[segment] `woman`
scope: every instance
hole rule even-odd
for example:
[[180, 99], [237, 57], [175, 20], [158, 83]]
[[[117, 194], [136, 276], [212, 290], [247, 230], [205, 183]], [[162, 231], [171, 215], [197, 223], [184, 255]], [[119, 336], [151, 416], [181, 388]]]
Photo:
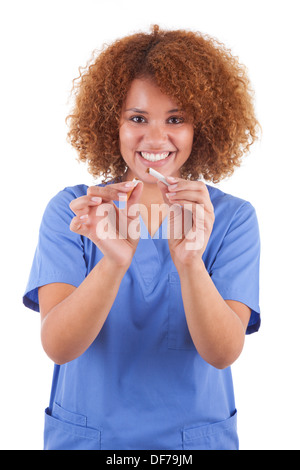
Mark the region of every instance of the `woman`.
[[[80, 160], [88, 162], [90, 172], [97, 177], [102, 176], [105, 183], [88, 188], [84, 185], [66, 188], [54, 197], [47, 206], [41, 225], [39, 241], [24, 299], [24, 305], [41, 312], [41, 331], [43, 348], [55, 364], [51, 398], [45, 416], [45, 449], [238, 449], [237, 420], [230, 366], [242, 352], [245, 334], [257, 331], [260, 324], [258, 297], [259, 237], [256, 215], [250, 203], [224, 193], [199, 179], [216, 182], [233, 173], [257, 136], [258, 124], [254, 114], [251, 93], [245, 70], [223, 45], [198, 33], [182, 31], [162, 31], [155, 25], [150, 34], [140, 33], [119, 40], [103, 50], [81, 75], [75, 90], [75, 104], [70, 119], [69, 139], [78, 152]], [[148, 167], [157, 170], [166, 178], [167, 186], [147, 172]], [[133, 178], [140, 182], [134, 187]]]

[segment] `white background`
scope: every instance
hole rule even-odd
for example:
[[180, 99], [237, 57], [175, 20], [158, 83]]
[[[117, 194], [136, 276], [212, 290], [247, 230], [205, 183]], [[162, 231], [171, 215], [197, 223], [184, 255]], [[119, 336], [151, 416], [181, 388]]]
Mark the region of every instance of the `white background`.
[[300, 449], [299, 412], [300, 389], [299, 382], [299, 222], [299, 109], [300, 101], [298, 1], [256, 0], [249, 2], [242, 0], [155, 0], [149, 1], [123, 0], [25, 0], [0, 2], [1, 68], [0, 80], [1, 134], [1, 324], [0, 328], [1, 402], [0, 449], [42, 449], [43, 411], [49, 400], [52, 371], [52, 364], [43, 351], [40, 342], [40, 316], [22, 306], [22, 299], [37, 241], [39, 224], [46, 204], [53, 195], [66, 186], [82, 183], [96, 184], [83, 164], [77, 164], [75, 151], [67, 144], [65, 118], [69, 111], [68, 100], [73, 78], [78, 77], [78, 67], [85, 65], [94, 49], [100, 49], [102, 44], [139, 30], [148, 31], [152, 23], [168, 29], [178, 28], [202, 31], [221, 40], [247, 65], [256, 97], [257, 114], [263, 128], [263, 137], [233, 177], [218, 185], [221, 189], [248, 200], [255, 206], [259, 218], [262, 242], [261, 287], [262, 326], [260, 332], [247, 338], [244, 352], [233, 368], [237, 407], [239, 411], [239, 432], [241, 449]]

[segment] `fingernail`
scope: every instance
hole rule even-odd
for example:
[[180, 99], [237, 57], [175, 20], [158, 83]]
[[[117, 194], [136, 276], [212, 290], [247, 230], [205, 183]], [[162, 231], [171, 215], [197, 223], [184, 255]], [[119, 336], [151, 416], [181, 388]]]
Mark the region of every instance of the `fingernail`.
[[131, 181], [132, 182], [128, 182], [124, 185], [127, 189], [128, 188], [130, 187], [130, 188], [134, 186], [135, 184], [135, 183]]
[[83, 220], [88, 218], [88, 214], [86, 214], [79, 217], [82, 221]]
[[176, 182], [177, 180], [177, 179], [171, 176], [167, 176], [167, 179], [172, 182]]
[[102, 202], [102, 198], [100, 197], [93, 197], [92, 196], [91, 201], [98, 203], [101, 203]]

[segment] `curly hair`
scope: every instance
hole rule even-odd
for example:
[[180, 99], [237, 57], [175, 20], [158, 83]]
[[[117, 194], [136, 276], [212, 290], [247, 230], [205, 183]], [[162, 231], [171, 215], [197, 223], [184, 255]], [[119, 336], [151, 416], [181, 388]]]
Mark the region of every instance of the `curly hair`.
[[78, 152], [79, 160], [87, 162], [89, 171], [95, 177], [103, 176], [104, 181], [123, 175], [128, 167], [120, 154], [119, 139], [119, 127], [122, 107], [132, 82], [136, 78], [151, 78], [162, 91], [173, 99], [188, 115], [194, 125], [194, 139], [191, 155], [181, 169], [181, 177], [189, 179], [204, 179], [215, 183], [232, 174], [235, 168], [240, 166], [242, 157], [249, 152], [249, 148], [257, 138], [260, 127], [254, 113], [253, 96], [246, 70], [225, 46], [215, 39], [201, 33], [182, 30], [173, 31], [161, 30], [156, 24], [149, 33], [137, 33], [118, 40], [102, 49], [95, 59], [84, 68], [80, 69], [80, 76], [73, 81], [74, 105], [72, 112], [67, 118], [69, 125], [68, 140]]

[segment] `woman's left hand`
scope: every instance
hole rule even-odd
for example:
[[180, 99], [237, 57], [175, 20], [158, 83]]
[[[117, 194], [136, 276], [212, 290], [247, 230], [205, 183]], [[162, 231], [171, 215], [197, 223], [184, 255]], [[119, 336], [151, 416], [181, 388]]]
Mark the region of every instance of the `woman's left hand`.
[[187, 266], [196, 263], [200, 263], [204, 252], [211, 234], [214, 222], [214, 208], [211, 202], [208, 190], [205, 184], [200, 181], [191, 181], [178, 178], [174, 178], [166, 177], [167, 181], [171, 183], [169, 187], [160, 182], [157, 183], [162, 193], [164, 200], [169, 206], [169, 226], [168, 239], [171, 256], [176, 267]]

